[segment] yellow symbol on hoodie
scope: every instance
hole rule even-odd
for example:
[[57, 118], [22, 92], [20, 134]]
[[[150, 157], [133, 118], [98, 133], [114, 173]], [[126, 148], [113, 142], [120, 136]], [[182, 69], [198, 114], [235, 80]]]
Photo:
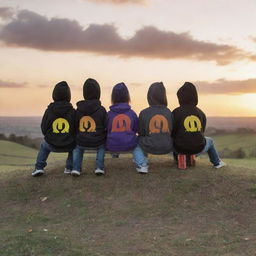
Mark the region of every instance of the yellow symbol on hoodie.
[[67, 120], [63, 118], [59, 118], [55, 120], [52, 124], [53, 133], [69, 133], [69, 130], [70, 126]]
[[150, 121], [149, 124], [149, 133], [169, 133], [169, 127], [167, 119], [162, 115], [156, 114], [158, 115], [153, 116]]
[[94, 119], [89, 116], [83, 116], [80, 120], [79, 127], [79, 131], [82, 132], [96, 132], [96, 124], [94, 120]]
[[202, 125], [200, 120], [197, 116], [193, 115], [189, 116], [187, 116], [184, 121], [184, 126], [187, 132], [200, 132], [202, 128]]

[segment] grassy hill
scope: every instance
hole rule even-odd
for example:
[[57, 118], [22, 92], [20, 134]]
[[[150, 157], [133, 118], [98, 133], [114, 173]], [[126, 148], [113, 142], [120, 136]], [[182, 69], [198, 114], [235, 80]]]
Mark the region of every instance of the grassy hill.
[[0, 172], [0, 184], [2, 193], [0, 199], [1, 214], [0, 235], [0, 250], [2, 256], [17, 255], [22, 256], [33, 255], [48, 256], [52, 255], [71, 256], [131, 256], [206, 256], [232, 256], [255, 255], [256, 237], [256, 178], [254, 170], [248, 167], [231, 166], [218, 170], [213, 169], [205, 160], [198, 160], [197, 166], [187, 171], [178, 170], [172, 160], [167, 157], [154, 157], [150, 159], [150, 174], [142, 176], [136, 173], [131, 159], [126, 157], [119, 159], [106, 159], [107, 176], [103, 177], [98, 177], [93, 174], [94, 162], [90, 157], [85, 163], [85, 172], [78, 178], [63, 175], [63, 165], [50, 168], [45, 176], [34, 178], [30, 176], [30, 171], [20, 171]]
[[249, 156], [251, 152], [251, 151], [256, 149], [256, 135], [252, 134], [231, 134], [229, 135], [220, 135], [212, 136], [219, 151], [224, 150], [222, 149], [228, 148], [231, 150], [235, 150], [239, 148], [242, 148], [245, 152], [247, 156]]
[[[33, 149], [13, 142], [0, 140], [0, 172], [6, 171], [17, 170], [32, 170], [35, 163], [36, 158], [38, 150]], [[50, 154], [48, 162], [50, 166], [64, 160], [67, 154], [63, 153], [59, 154], [55, 153], [51, 153], [53, 154]]]

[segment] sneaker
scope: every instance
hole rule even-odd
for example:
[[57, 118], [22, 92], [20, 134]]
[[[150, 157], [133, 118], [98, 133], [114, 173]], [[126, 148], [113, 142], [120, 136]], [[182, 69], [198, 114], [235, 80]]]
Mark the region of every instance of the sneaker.
[[190, 166], [195, 166], [196, 164], [196, 155], [193, 154], [189, 156], [190, 160]]
[[138, 168], [136, 168], [136, 169], [138, 173], [143, 174], [147, 174], [148, 172], [148, 166], [142, 166]]
[[40, 176], [44, 174], [44, 170], [40, 169], [39, 170], [37, 169], [33, 171], [32, 174], [33, 177]]
[[71, 174], [72, 171], [69, 169], [65, 168], [64, 173], [65, 174]]
[[225, 162], [221, 161], [218, 163], [220, 164], [213, 166], [217, 169], [221, 168], [227, 165]]
[[97, 168], [95, 171], [95, 174], [99, 176], [106, 174], [105, 173], [105, 171], [101, 169]]
[[71, 175], [76, 176], [80, 176], [80, 171], [74, 170], [72, 170], [71, 173]]

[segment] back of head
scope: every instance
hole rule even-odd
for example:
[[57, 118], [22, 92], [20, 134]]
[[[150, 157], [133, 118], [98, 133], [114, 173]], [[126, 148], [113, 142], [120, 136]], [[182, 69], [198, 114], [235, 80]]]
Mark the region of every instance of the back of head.
[[120, 83], [119, 83], [113, 87], [112, 92], [111, 98], [112, 104], [121, 103], [129, 103], [130, 101], [130, 97], [128, 89], [126, 85], [122, 82]]
[[101, 99], [100, 98], [100, 96], [101, 92], [100, 87], [97, 81], [91, 78], [90, 78], [86, 80], [83, 86], [83, 95], [85, 100]]
[[183, 86], [178, 90], [177, 95], [179, 102], [180, 105], [191, 105], [196, 106], [198, 103], [198, 96], [197, 91], [195, 85], [189, 82], [185, 82]]
[[147, 99], [150, 106], [158, 105], [162, 105], [167, 106], [168, 104], [166, 93], [166, 90], [163, 83], [161, 82], [154, 82], [149, 88], [147, 96]]
[[66, 81], [62, 81], [56, 84], [52, 93], [52, 97], [55, 102], [60, 101], [65, 101], [70, 102], [71, 98], [71, 94], [70, 89]]

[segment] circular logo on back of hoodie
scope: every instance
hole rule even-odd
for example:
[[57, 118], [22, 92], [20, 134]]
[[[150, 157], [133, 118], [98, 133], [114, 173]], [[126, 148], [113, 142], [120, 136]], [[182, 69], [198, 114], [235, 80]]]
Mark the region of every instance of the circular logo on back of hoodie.
[[69, 130], [70, 126], [67, 120], [63, 118], [58, 118], [52, 123], [52, 127], [53, 133], [69, 133]]
[[128, 115], [122, 114], [120, 114], [116, 116], [115, 117], [112, 122], [112, 130], [110, 131], [115, 132], [120, 132], [131, 131], [131, 120]]
[[82, 132], [96, 132], [96, 124], [93, 118], [89, 116], [84, 116], [80, 119], [79, 126], [79, 131]]
[[162, 115], [156, 114], [158, 115], [154, 115], [150, 120], [149, 125], [149, 132], [150, 134], [155, 133], [169, 133], [170, 131], [167, 119]]
[[189, 132], [200, 132], [202, 128], [202, 125], [200, 120], [197, 116], [193, 115], [189, 115], [191, 116], [187, 116], [184, 121], [184, 126], [186, 131]]

